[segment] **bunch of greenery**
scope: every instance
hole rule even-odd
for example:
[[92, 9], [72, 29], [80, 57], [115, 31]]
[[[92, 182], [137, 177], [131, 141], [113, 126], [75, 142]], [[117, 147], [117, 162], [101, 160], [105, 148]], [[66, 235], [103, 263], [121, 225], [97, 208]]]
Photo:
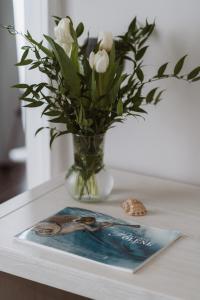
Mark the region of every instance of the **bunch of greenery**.
[[[42, 116], [47, 116], [51, 125], [45, 128], [50, 129], [51, 137], [50, 145], [56, 137], [61, 135], [70, 133], [88, 136], [103, 134], [118, 122], [122, 122], [129, 116], [135, 117], [147, 113], [144, 109], [144, 105], [149, 104], [157, 104], [161, 99], [163, 91], [156, 87], [151, 88], [147, 94], [145, 87], [153, 82], [163, 79], [170, 78], [174, 78], [194, 82], [200, 79], [200, 68], [199, 66], [187, 74], [180, 74], [187, 55], [184, 55], [175, 65], [171, 72], [167, 71], [168, 67], [168, 63], [163, 63], [152, 78], [146, 78], [144, 70], [143, 60], [148, 48], [147, 42], [155, 27], [155, 23], [148, 23], [148, 21], [143, 25], [139, 25], [136, 16], [131, 22], [126, 33], [117, 37], [113, 40], [112, 47], [106, 52], [108, 56], [106, 70], [100, 72], [90, 65], [87, 51], [88, 37], [86, 43], [79, 45], [79, 38], [84, 31], [84, 26], [81, 22], [75, 30], [71, 19], [67, 16], [69, 26], [70, 46], [70, 51], [66, 51], [66, 47], [49, 36], [44, 35], [45, 40], [49, 43], [50, 48], [45, 47], [43, 41], [37, 42], [28, 31], [24, 36], [27, 43], [22, 49], [23, 53], [20, 61], [16, 66], [29, 66], [29, 70], [37, 69], [46, 75], [46, 81], [29, 85], [27, 84], [18, 84], [13, 87], [25, 89], [19, 100], [25, 101], [28, 108], [43, 107]], [[132, 65], [130, 74], [125, 73], [125, 61], [129, 61]], [[19, 33], [12, 26], [7, 26], [8, 31], [14, 35]], [[62, 131], [56, 128], [57, 123], [63, 123], [66, 128]], [[97, 42], [94, 51], [94, 55], [99, 51], [101, 40]], [[58, 17], [53, 17], [57, 27], [62, 20]], [[36, 134], [44, 128], [42, 127], [37, 130]]]

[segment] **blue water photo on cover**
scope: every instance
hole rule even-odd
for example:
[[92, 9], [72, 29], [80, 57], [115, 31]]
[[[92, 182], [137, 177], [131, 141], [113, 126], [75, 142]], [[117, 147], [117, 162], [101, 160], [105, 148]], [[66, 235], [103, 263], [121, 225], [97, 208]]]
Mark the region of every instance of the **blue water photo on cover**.
[[169, 245], [181, 235], [179, 231], [159, 229], [157, 228], [130, 224], [123, 221], [104, 214], [84, 209], [78, 208], [67, 207], [53, 216], [39, 223], [33, 227], [23, 232], [17, 236], [20, 240], [28, 241], [65, 251], [82, 257], [112, 266], [123, 268], [131, 270], [138, 269], [145, 261], [158, 252]]

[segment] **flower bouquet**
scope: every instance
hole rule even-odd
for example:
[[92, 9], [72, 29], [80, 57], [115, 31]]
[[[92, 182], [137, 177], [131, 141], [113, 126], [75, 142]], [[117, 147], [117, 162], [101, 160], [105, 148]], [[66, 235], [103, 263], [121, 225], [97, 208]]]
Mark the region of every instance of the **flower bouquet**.
[[[198, 66], [187, 74], [181, 74], [186, 55], [179, 59], [170, 72], [168, 63], [162, 64], [151, 78], [146, 78], [144, 71], [143, 59], [148, 48], [147, 41], [154, 30], [156, 24], [146, 21], [144, 25], [139, 25], [136, 17], [132, 20], [126, 33], [113, 38], [112, 33], [108, 32], [101, 32], [91, 52], [90, 40], [88, 35], [84, 43], [80, 44], [79, 37], [84, 33], [84, 26], [82, 22], [75, 28], [72, 21], [69, 17], [64, 18], [54, 17], [55, 23], [55, 39], [44, 34], [44, 38], [50, 47], [46, 47], [43, 41], [37, 42], [28, 31], [24, 36], [27, 44], [22, 48], [23, 52], [21, 59], [17, 66], [29, 66], [29, 70], [38, 69], [47, 76], [44, 82], [28, 84], [18, 84], [13, 87], [25, 89], [20, 99], [26, 103], [25, 107], [32, 108], [42, 107], [42, 115], [48, 118], [50, 126], [46, 127], [50, 132], [50, 146], [57, 137], [72, 132], [74, 144], [74, 164], [67, 173], [66, 180], [69, 191], [75, 199], [83, 201], [97, 201], [106, 198], [112, 190], [113, 180], [103, 162], [103, 149], [105, 133], [117, 123], [122, 122], [129, 116], [138, 117], [146, 113], [143, 105], [150, 104], [158, 104], [164, 91], [150, 84], [159, 80], [173, 78], [194, 82], [200, 79], [200, 67]], [[12, 34], [18, 34], [13, 26], [7, 26], [8, 31]], [[127, 73], [125, 66], [126, 61], [132, 65], [131, 72]], [[64, 129], [60, 130], [57, 125], [60, 123], [64, 124]], [[44, 127], [40, 127], [36, 132], [37, 135]], [[150, 85], [150, 89], [146, 93], [146, 86]]]

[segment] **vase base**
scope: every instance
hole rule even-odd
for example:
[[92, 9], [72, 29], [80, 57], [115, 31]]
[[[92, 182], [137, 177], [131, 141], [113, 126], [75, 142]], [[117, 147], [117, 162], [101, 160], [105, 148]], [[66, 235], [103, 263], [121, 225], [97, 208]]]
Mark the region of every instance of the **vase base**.
[[72, 198], [77, 201], [81, 203], [97, 203], [105, 201], [108, 197], [101, 198], [97, 197], [93, 197], [83, 196], [81, 198], [78, 196], [71, 195]]
[[[80, 178], [80, 174], [74, 171], [67, 178], [65, 184], [66, 182], [66, 187], [71, 197], [75, 200], [81, 203], [95, 203], [105, 201], [109, 196], [112, 190], [114, 182], [112, 175], [109, 173], [107, 169], [103, 168], [103, 169], [88, 181], [87, 184], [81, 181]], [[79, 180], [76, 179], [78, 178]], [[78, 182], [79, 184], [76, 183]]]

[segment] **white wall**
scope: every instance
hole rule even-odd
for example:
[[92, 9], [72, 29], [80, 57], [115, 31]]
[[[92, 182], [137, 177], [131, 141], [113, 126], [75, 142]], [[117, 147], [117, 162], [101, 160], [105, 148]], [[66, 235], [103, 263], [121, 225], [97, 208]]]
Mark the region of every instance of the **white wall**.
[[[35, 137], [35, 132], [38, 128], [43, 126], [47, 126], [46, 120], [41, 118], [41, 108], [35, 109], [25, 109], [25, 125], [26, 137], [27, 159], [27, 177], [28, 187], [31, 188], [49, 179], [50, 179], [50, 162], [49, 139], [49, 134], [45, 129], [42, 134]], [[28, 30], [36, 40], [42, 40], [42, 33], [48, 33], [48, 20], [47, 16], [48, 12], [48, 4], [47, 0], [39, 1], [41, 0], [36, 0], [32, 1], [24, 1], [24, 12], [25, 16], [24, 20], [25, 32]], [[25, 73], [26, 83], [30, 84], [35, 83], [41, 82], [46, 80], [45, 76], [36, 69], [31, 71], [26, 68]]]
[[[41, 108], [35, 109], [26, 109], [25, 112], [26, 147], [27, 149], [27, 176], [28, 188], [31, 188], [55, 176], [62, 171], [67, 170], [69, 158], [68, 158], [71, 152], [68, 148], [70, 143], [68, 143], [69, 137], [65, 137], [64, 139], [60, 139], [56, 141], [51, 151], [49, 147], [49, 141], [50, 139], [48, 130], [44, 130], [35, 137], [35, 131], [40, 127], [49, 125], [45, 119], [41, 117]], [[32, 0], [28, 1], [24, 1], [24, 31], [28, 30], [36, 40], [43, 40], [43, 34], [53, 34], [53, 21], [50, 16], [62, 14], [61, 13], [63, 9], [62, 0], [57, 1], [53, 0]], [[35, 69], [31, 71], [26, 68], [25, 71], [25, 82], [30, 84], [48, 80], [44, 75]]]
[[[167, 91], [164, 96], [164, 100], [156, 107], [152, 107], [148, 108], [149, 114], [146, 118], [146, 121], [140, 120], [130, 119], [122, 127], [121, 125], [108, 133], [106, 149], [106, 160], [108, 164], [137, 172], [175, 179], [181, 181], [188, 182], [200, 185], [200, 139], [199, 135], [200, 125], [200, 120], [199, 116], [200, 108], [200, 83], [190, 85], [186, 83], [171, 80], [160, 83], [161, 87], [166, 87]], [[156, 18], [157, 28], [157, 33], [151, 41], [151, 48], [145, 62], [151, 70], [167, 61], [176, 62], [178, 58], [187, 53], [189, 54], [186, 70], [190, 70], [200, 63], [200, 20], [199, 16], [200, 4], [199, 0], [170, 0], [166, 1], [162, 0], [142, 0], [138, 1], [134, 0], [100, 0], [66, 0], [66, 5], [64, 15], [69, 14], [77, 24], [81, 19], [94, 36], [99, 30], [111, 30], [115, 35], [125, 30], [130, 20], [136, 15], [142, 21], [148, 17], [150, 21]]]

